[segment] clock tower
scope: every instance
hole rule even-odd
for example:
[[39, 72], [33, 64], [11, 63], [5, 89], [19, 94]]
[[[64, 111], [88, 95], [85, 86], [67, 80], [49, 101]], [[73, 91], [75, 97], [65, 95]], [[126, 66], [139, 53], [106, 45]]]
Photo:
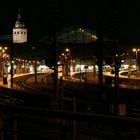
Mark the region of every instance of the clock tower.
[[18, 17], [16, 23], [15, 21], [15, 25], [13, 29], [13, 43], [23, 43], [27, 42], [27, 28], [25, 26], [24, 22], [23, 22], [21, 17], [20, 8], [19, 10]]

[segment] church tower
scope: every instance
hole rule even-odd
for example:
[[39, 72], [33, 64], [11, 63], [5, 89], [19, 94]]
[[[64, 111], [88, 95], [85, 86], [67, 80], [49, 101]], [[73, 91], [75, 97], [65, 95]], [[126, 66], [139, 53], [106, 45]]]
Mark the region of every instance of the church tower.
[[27, 42], [27, 29], [24, 24], [24, 22], [23, 22], [21, 17], [20, 8], [19, 10], [18, 17], [16, 22], [15, 23], [15, 27], [13, 29], [13, 43], [22, 43]]

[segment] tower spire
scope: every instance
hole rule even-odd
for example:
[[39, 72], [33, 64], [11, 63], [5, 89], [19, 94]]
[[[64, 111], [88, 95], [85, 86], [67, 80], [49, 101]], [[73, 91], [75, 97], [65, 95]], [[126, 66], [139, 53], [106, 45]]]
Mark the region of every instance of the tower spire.
[[21, 19], [21, 12], [19, 7], [18, 18], [19, 22]]
[[24, 22], [22, 20], [21, 15], [21, 11], [19, 7], [19, 9], [17, 19], [16, 24], [15, 22], [15, 27], [19, 28], [20, 27], [25, 27]]

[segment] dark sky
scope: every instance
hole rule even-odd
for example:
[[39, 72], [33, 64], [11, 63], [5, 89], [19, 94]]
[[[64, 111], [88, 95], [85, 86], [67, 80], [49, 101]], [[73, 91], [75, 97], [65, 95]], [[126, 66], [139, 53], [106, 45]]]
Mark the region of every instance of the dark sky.
[[94, 29], [99, 21], [103, 22], [102, 23], [103, 27], [105, 33], [115, 32], [119, 32], [119, 35], [122, 40], [134, 41], [135, 42], [140, 42], [140, 13], [139, 2], [135, 1], [115, 0], [95, 0], [97, 1], [91, 0], [85, 0], [81, 1], [77, 0], [54, 0], [38, 1], [36, 0], [31, 3], [30, 1], [19, 1], [6, 5], [6, 3], [0, 6], [0, 34], [8, 34], [12, 33], [12, 28], [16, 20], [19, 7], [21, 8], [21, 13], [26, 26], [27, 26], [29, 35], [31, 39], [38, 39], [48, 34], [53, 28], [55, 26], [63, 28], [64, 27], [80, 25], [88, 27]]

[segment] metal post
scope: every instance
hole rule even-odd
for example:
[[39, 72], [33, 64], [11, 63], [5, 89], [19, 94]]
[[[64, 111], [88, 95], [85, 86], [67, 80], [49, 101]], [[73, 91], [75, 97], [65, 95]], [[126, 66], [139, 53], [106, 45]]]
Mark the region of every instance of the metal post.
[[56, 31], [53, 36], [54, 40], [53, 43], [54, 49], [54, 53], [53, 51], [54, 55], [54, 78], [53, 76], [54, 80], [54, 83], [55, 97], [56, 108], [58, 109], [59, 108], [58, 104], [59, 106], [58, 100], [59, 102], [58, 97], [58, 63], [57, 65], [58, 57], [58, 53], [57, 42], [57, 38]]
[[81, 69], [81, 58], [80, 61], [80, 83], [82, 80]]
[[13, 46], [11, 44], [10, 49], [10, 63], [11, 67], [10, 71], [10, 75], [11, 79], [10, 77], [11, 81], [11, 88], [13, 88]]
[[11, 77], [11, 88], [13, 88], [13, 61], [11, 59], [11, 69], [10, 73]]
[[3, 115], [3, 111], [1, 111], [0, 114], [1, 118], [0, 116], [0, 140], [4, 140], [4, 124]]
[[119, 115], [119, 106], [120, 102], [119, 104], [120, 100], [119, 85], [119, 74], [120, 62], [120, 58], [117, 54], [117, 50], [116, 52], [118, 45], [118, 40], [116, 35], [113, 37], [115, 37], [114, 40], [115, 38], [114, 42], [115, 52], [114, 50], [115, 58], [114, 56], [115, 66], [115, 75], [114, 84], [115, 84], [114, 91], [113, 95], [114, 93], [114, 115]]
[[128, 74], [128, 78], [130, 78], [131, 72], [131, 59], [129, 55], [129, 61]]
[[37, 83], [37, 60], [35, 60], [34, 68], [35, 74], [35, 79], [34, 83]]
[[140, 72], [139, 71], [139, 67], [138, 62], [138, 49], [136, 49], [136, 71]]
[[34, 78], [35, 82], [34, 80], [35, 85], [37, 82], [37, 66], [36, 53], [36, 49], [33, 45], [32, 50], [33, 48], [34, 59], [35, 63], [34, 64], [34, 72], [35, 78], [34, 76], [35, 80]]
[[69, 49], [69, 57], [68, 61], [69, 65], [69, 75], [71, 78], [71, 54]]
[[102, 27], [101, 23], [98, 23], [97, 32], [97, 50], [98, 64], [98, 83], [101, 88], [103, 85], [103, 73], [102, 69], [103, 61], [103, 34]]
[[17, 131], [18, 131], [17, 124], [18, 123], [16, 118], [14, 118], [13, 123], [13, 129], [14, 133], [13, 134], [13, 140], [18, 140], [18, 136]]
[[[74, 140], [76, 140], [76, 120], [74, 120], [74, 134], [73, 137], [74, 135]], [[74, 102], [73, 100], [74, 104], [74, 112], [76, 112], [76, 97], [74, 95]]]
[[138, 60], [138, 51], [140, 51], [140, 49], [138, 49], [134, 48], [133, 50], [136, 54], [136, 71], [140, 72], [139, 71], [139, 67]]
[[[117, 115], [119, 114], [119, 67], [116, 63], [115, 61], [115, 82], [114, 80], [115, 84], [115, 94], [114, 92], [115, 98], [114, 96], [115, 100], [114, 109], [114, 114]], [[116, 59], [117, 59], [117, 58], [116, 57]]]
[[64, 106], [63, 98], [64, 94], [63, 96], [63, 77], [64, 76], [60, 77], [60, 81], [61, 93], [61, 108], [63, 111], [63, 104]]

